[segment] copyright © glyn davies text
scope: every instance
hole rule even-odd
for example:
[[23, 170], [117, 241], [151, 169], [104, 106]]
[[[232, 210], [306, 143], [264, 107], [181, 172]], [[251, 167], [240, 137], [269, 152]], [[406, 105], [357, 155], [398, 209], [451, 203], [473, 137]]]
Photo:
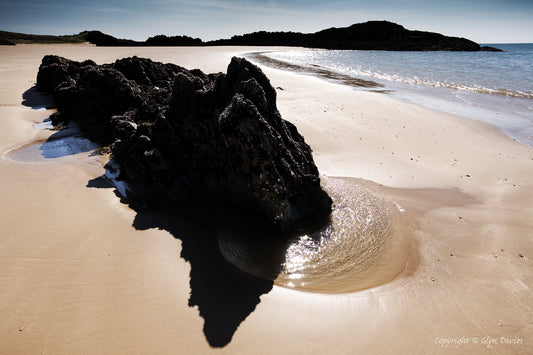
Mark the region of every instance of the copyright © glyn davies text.
[[490, 336], [472, 337], [463, 336], [461, 337], [442, 337], [438, 336], [434, 338], [434, 344], [435, 344], [443, 348], [458, 348], [462, 346], [470, 344], [484, 346], [488, 348], [492, 348], [496, 346], [515, 345], [519, 345], [524, 344], [524, 339], [517, 337], [509, 337], [505, 336], [497, 337]]

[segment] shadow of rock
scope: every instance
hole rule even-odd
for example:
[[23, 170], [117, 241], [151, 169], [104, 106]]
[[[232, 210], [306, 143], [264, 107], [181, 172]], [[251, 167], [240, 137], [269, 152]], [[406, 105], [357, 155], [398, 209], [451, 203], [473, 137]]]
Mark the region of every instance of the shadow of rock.
[[204, 333], [209, 344], [213, 347], [222, 347], [228, 344], [239, 326], [254, 310], [260, 302], [260, 296], [269, 292], [273, 286], [273, 281], [256, 278], [241, 271], [226, 261], [221, 254], [217, 236], [217, 227], [205, 221], [213, 216], [213, 208], [207, 208], [200, 210], [200, 207], [183, 209], [176, 206], [166, 206], [166, 208], [139, 211], [132, 225], [139, 230], [154, 228], [166, 230], [176, 238], [182, 241], [181, 257], [191, 265], [189, 307], [197, 306], [201, 317], [204, 318]]
[[113, 184], [106, 178], [102, 176], [100, 176], [89, 181], [87, 185], [87, 187], [92, 188], [114, 188]]
[[76, 127], [72, 125], [72, 126], [57, 132], [53, 134], [43, 143], [39, 147], [42, 156], [47, 159], [51, 159], [63, 157], [91, 151], [97, 149], [99, 146], [86, 138], [84, 138]]
[[[222, 255], [223, 251], [230, 254], [234, 252], [238, 260], [241, 250], [232, 250], [236, 239], [249, 240], [258, 235], [243, 235], [248, 231], [254, 230], [259, 231], [264, 230], [259, 222], [251, 217], [227, 208], [204, 204], [184, 207], [169, 204], [138, 210], [132, 226], [139, 231], [154, 228], [166, 231], [182, 242], [181, 258], [190, 263], [190, 295], [188, 304], [191, 308], [197, 306], [200, 315], [204, 320], [203, 332], [211, 347], [220, 348], [228, 345], [240, 325], [255, 309], [260, 302], [260, 297], [273, 289], [273, 280], [279, 272], [284, 256], [283, 242], [277, 243], [278, 248], [270, 248], [274, 251], [270, 258], [270, 267], [266, 274], [267, 278], [256, 277], [242, 271], [232, 263], [231, 255]], [[113, 187], [104, 175], [89, 181], [87, 187], [102, 188]], [[240, 256], [245, 259], [252, 259], [248, 252]], [[227, 233], [231, 235], [232, 242], [226, 242]]]
[[[52, 159], [64, 157], [92, 151], [100, 147], [84, 137], [75, 123], [70, 123], [67, 127], [55, 132], [44, 141], [35, 142], [14, 150], [10, 154], [11, 159], [26, 162], [39, 162], [48, 159]], [[54, 101], [51, 95], [44, 94], [36, 89], [35, 86], [23, 92], [23, 98], [22, 105], [29, 107], [35, 110], [41, 110], [48, 109], [54, 106]], [[53, 125], [50, 118], [46, 118], [43, 122], [33, 124], [34, 128], [42, 130], [56, 130]]]
[[21, 104], [25, 106], [30, 107], [35, 110], [55, 108], [55, 103], [52, 95], [46, 94], [38, 90], [36, 86], [34, 86], [24, 92], [22, 96], [23, 100]]
[[[9, 154], [10, 159], [22, 162], [42, 162], [47, 160], [71, 156], [82, 153], [90, 152], [98, 148], [98, 146], [80, 135], [75, 130], [68, 128], [53, 134], [46, 140], [29, 144], [13, 150]], [[45, 126], [45, 123], [39, 125]]]

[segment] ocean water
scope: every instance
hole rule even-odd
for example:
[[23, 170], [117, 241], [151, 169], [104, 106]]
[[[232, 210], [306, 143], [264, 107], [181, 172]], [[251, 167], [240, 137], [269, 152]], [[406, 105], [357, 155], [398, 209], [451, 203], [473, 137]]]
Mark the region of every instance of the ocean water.
[[[510, 136], [524, 144], [533, 145], [533, 44], [487, 44], [502, 49], [506, 52], [400, 52], [378, 51], [322, 50], [297, 50], [263, 53], [270, 58], [309, 69], [310, 74], [318, 69], [382, 84], [380, 89], [399, 99], [442, 111], [493, 124], [499, 127]], [[361, 88], [363, 90], [376, 90], [376, 88]]]

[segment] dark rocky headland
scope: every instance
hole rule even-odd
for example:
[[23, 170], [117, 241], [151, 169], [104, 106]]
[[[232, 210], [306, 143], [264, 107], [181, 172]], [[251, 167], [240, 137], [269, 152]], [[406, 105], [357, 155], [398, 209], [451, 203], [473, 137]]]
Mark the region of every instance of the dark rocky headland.
[[483, 47], [472, 41], [464, 38], [452, 37], [430, 32], [409, 30], [400, 25], [386, 21], [371, 21], [340, 28], [331, 28], [308, 34], [292, 32], [267, 32], [263, 31], [232, 37], [231, 39], [214, 41], [209, 44], [214, 45], [294, 46], [325, 49], [348, 50], [379, 50], [402, 51], [502, 51], [496, 48]]
[[139, 205], [169, 202], [185, 203], [212, 201], [254, 212], [283, 231], [302, 221], [330, 215], [332, 200], [321, 188], [318, 170], [314, 163], [311, 150], [293, 124], [283, 120], [276, 106], [276, 91], [260, 69], [244, 59], [232, 58], [226, 73], [205, 74], [199, 70], [190, 70], [171, 64], [164, 64], [136, 57], [121, 59], [111, 64], [98, 65], [91, 61], [78, 62], [55, 56], [44, 56], [37, 77], [37, 89], [53, 94], [58, 110], [51, 118], [54, 125], [64, 125], [74, 120], [88, 138], [110, 148], [112, 160], [120, 169], [119, 179], [126, 181], [130, 188], [128, 200]]
[[239, 35], [226, 39], [204, 42], [200, 39], [186, 36], [172, 36], [160, 35], [149, 38], [145, 41], [135, 41], [127, 39], [119, 39], [98, 31], [85, 31], [73, 36], [55, 36], [29, 35], [0, 31], [0, 44], [33, 43], [74, 43], [89, 42], [98, 46], [223, 46], [227, 45], [236, 46], [244, 45], [249, 46], [290, 46], [314, 48], [348, 50], [381, 50], [404, 51], [503, 51], [492, 47], [482, 46], [468, 39], [448, 36], [431, 32], [409, 30], [400, 25], [386, 21], [371, 21], [340, 28], [331, 28], [313, 33], [283, 32], [272, 32], [262, 31]]

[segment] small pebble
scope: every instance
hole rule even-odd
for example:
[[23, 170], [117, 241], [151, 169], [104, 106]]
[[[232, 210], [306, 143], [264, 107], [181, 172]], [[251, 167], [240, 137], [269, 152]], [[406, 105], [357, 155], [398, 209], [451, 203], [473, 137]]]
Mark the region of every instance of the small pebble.
[[23, 325], [20, 329], [19, 327], [19, 332], [22, 332], [23, 331], [25, 327]]

